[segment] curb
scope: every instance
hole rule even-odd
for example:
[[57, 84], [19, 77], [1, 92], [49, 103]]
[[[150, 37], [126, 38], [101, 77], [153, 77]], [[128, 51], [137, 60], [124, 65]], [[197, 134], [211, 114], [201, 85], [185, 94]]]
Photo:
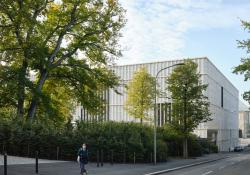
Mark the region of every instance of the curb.
[[227, 156], [225, 157], [216, 159], [205, 161], [200, 162], [186, 165], [174, 168], [172, 168], [168, 169], [155, 172], [146, 174], [143, 175], [157, 175], [170, 172], [182, 169], [191, 167], [200, 165], [208, 163], [217, 161], [225, 159], [230, 157], [231, 156]]

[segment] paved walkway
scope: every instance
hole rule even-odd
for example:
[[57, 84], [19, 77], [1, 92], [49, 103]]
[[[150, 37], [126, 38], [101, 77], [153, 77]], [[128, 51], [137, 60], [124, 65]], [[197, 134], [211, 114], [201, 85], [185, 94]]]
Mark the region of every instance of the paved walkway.
[[[35, 163], [35, 159], [33, 158], [20, 157], [14, 156], [9, 156], [8, 154], [8, 165], [12, 165], [25, 164], [33, 164]], [[39, 163], [61, 163], [66, 161], [59, 161], [51, 160], [39, 159]], [[4, 164], [4, 156], [0, 154], [0, 166]]]
[[[89, 172], [89, 175], [144, 175], [144, 174], [162, 170], [165, 169], [173, 168], [185, 165], [190, 164], [216, 159], [223, 157], [227, 157], [228, 154], [219, 153], [221, 154], [212, 154], [197, 158], [193, 159], [185, 159], [187, 160], [179, 159], [172, 159], [165, 163], [159, 163], [155, 166], [151, 164], [116, 164], [112, 165], [105, 163], [103, 167], [97, 168], [96, 164], [92, 163], [88, 164], [86, 168]], [[79, 164], [75, 162], [66, 162], [50, 161], [46, 162], [46, 160], [39, 160], [39, 167], [39, 175], [79, 175]], [[8, 167], [8, 175], [18, 175], [22, 174], [29, 175], [35, 175], [35, 165], [33, 164], [12, 165], [19, 160], [23, 160], [27, 163], [31, 160], [34, 164], [34, 159], [29, 160], [31, 159], [12, 157], [14, 158], [9, 160], [10, 164]], [[0, 172], [3, 173], [3, 166], [0, 166]], [[17, 160], [13, 159], [17, 158]], [[235, 154], [230, 154], [233, 155]]]

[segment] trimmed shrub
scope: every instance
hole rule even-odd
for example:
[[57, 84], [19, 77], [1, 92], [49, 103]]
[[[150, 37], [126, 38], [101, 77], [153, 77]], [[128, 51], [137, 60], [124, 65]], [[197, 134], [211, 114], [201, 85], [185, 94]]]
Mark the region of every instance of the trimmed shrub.
[[[141, 125], [140, 123], [124, 122], [79, 122], [73, 127], [70, 122], [59, 128], [50, 123], [42, 123], [34, 120], [34, 122], [19, 120], [0, 120], [0, 152], [4, 152], [5, 150], [11, 155], [34, 157], [35, 151], [39, 150], [39, 157], [49, 159], [76, 160], [76, 154], [82, 143], [86, 143], [89, 149], [90, 161], [97, 161], [97, 151], [101, 155], [100, 153], [103, 152], [103, 159], [107, 162], [113, 160], [114, 162], [127, 163], [138, 162], [136, 163], [148, 162], [152, 162], [153, 158], [153, 127], [146, 125]], [[169, 156], [182, 156], [182, 137], [169, 126], [165, 126], [157, 128], [157, 157], [158, 161], [166, 161]], [[208, 147], [210, 151], [216, 152], [216, 147], [205, 140], [199, 140], [195, 135], [190, 135], [189, 142], [189, 152], [190, 156], [200, 156]]]

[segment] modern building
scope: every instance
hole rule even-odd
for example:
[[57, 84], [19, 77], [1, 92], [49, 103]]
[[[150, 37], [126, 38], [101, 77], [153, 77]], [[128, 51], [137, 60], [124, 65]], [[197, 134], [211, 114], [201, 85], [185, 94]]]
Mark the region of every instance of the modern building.
[[249, 107], [244, 104], [245, 103], [240, 102], [239, 105], [239, 138], [246, 139], [250, 139], [250, 111]]
[[[208, 58], [196, 58], [192, 60], [198, 64], [198, 70], [201, 75], [201, 80], [203, 84], [208, 84], [208, 88], [205, 94], [208, 98], [210, 102], [210, 110], [213, 120], [206, 123], [201, 123], [194, 132], [197, 135], [202, 138], [208, 138], [217, 144], [220, 151], [227, 151], [237, 145], [238, 145], [239, 132], [238, 119], [238, 108], [239, 104], [238, 95], [239, 95], [238, 91], [235, 87], [215, 66]], [[157, 62], [138, 64], [115, 66], [111, 69], [121, 78], [121, 86], [117, 90], [122, 94], [117, 94], [114, 90], [110, 89], [105, 93], [107, 101], [105, 120], [120, 121], [133, 121], [137, 122], [138, 120], [129, 115], [124, 108], [124, 105], [127, 97], [126, 92], [125, 85], [132, 79], [134, 72], [142, 66], [146, 67], [148, 71], [152, 76], [156, 76], [157, 72], [161, 69], [178, 63], [182, 63], [183, 59], [181, 60], [176, 60]], [[163, 125], [171, 116], [171, 99], [163, 97], [158, 97], [157, 100], [158, 112], [157, 122], [159, 126]], [[165, 91], [166, 87], [165, 80], [170, 74], [173, 68], [171, 68], [161, 72], [157, 80], [159, 91]], [[85, 116], [86, 112], [81, 106], [78, 106], [74, 117], [83, 119], [90, 118], [90, 117]], [[168, 92], [166, 92], [167, 96], [171, 97]], [[153, 110], [152, 115], [153, 117]]]

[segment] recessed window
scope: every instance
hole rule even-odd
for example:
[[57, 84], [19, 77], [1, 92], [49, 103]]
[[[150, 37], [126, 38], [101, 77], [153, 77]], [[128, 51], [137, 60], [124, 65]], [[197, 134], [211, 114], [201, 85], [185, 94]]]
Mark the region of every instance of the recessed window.
[[221, 89], [221, 106], [223, 109], [224, 105], [224, 99], [223, 101], [224, 97], [224, 90], [222, 86]]
[[240, 128], [239, 133], [239, 138], [242, 138], [243, 134], [242, 135], [242, 130]]

